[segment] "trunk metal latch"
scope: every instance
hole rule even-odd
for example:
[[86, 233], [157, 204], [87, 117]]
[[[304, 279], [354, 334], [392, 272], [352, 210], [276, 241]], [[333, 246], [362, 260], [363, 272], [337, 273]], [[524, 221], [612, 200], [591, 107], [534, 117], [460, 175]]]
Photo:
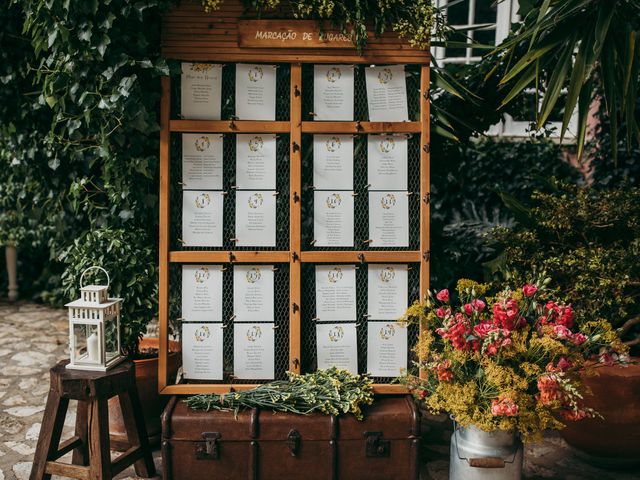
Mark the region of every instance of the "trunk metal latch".
[[196, 458], [199, 460], [218, 460], [220, 456], [220, 449], [219, 440], [222, 435], [218, 432], [203, 432], [202, 435], [205, 441], [196, 443], [195, 450], [196, 448]]
[[383, 439], [383, 432], [375, 431], [377, 432], [366, 432], [364, 433], [366, 445], [366, 457], [390, 457], [390, 440]]
[[291, 429], [287, 437], [287, 444], [289, 448], [291, 456], [296, 457], [299, 451], [301, 440], [301, 434], [295, 429]]

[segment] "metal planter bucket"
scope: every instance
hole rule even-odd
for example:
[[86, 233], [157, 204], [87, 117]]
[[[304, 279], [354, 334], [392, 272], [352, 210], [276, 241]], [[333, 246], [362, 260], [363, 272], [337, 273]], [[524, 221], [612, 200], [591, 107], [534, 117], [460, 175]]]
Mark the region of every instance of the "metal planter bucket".
[[523, 452], [522, 443], [513, 431], [503, 431], [485, 432], [472, 426], [464, 428], [457, 426], [451, 439], [450, 456], [450, 480], [520, 480], [522, 475], [523, 461]]

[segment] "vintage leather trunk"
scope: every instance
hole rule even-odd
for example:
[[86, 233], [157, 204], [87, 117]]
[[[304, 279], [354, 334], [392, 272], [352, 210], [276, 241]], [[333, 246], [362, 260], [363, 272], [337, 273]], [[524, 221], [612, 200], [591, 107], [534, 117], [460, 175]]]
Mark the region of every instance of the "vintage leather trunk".
[[411, 396], [377, 398], [373, 406], [367, 408], [364, 421], [359, 421], [350, 415], [336, 417], [319, 414], [305, 416], [256, 410], [240, 412], [236, 418], [232, 412], [206, 412], [190, 410], [178, 397], [173, 397], [164, 412], [162, 420], [162, 447], [164, 480], [228, 479], [271, 480], [294, 479], [321, 480], [392, 480], [419, 479], [420, 431], [420, 416]]

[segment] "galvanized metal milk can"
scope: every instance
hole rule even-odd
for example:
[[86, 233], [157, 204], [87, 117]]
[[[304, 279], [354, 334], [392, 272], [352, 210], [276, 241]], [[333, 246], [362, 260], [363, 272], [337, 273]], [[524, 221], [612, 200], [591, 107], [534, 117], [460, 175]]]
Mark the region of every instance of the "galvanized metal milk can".
[[523, 464], [523, 449], [521, 441], [513, 431], [503, 431], [485, 432], [473, 426], [463, 428], [457, 425], [451, 440], [450, 455], [450, 480], [521, 480]]

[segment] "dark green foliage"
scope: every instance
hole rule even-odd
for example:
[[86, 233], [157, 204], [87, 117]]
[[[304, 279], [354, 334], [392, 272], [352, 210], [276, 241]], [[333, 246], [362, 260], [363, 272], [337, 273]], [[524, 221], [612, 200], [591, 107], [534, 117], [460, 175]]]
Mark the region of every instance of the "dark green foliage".
[[[620, 122], [625, 124], [625, 141], [629, 147], [640, 139], [640, 130], [636, 108], [636, 99], [640, 85], [640, 0], [539, 0], [521, 5], [520, 12], [525, 18], [516, 35], [498, 47], [510, 61], [509, 69], [500, 82], [505, 87], [503, 104], [507, 104], [527, 88], [535, 88], [542, 91], [536, 121], [539, 129], [546, 123], [565, 87], [568, 89], [561, 136], [565, 133], [574, 110], [578, 108], [578, 124], [577, 131], [578, 157], [582, 156], [588, 117], [596, 82], [602, 82], [604, 100], [611, 123], [611, 135], [617, 135]], [[614, 137], [611, 151], [615, 160], [618, 142]]]
[[432, 156], [432, 220], [431, 224], [432, 260], [432, 284], [440, 286], [452, 285], [457, 278], [471, 278], [479, 280], [483, 278], [483, 263], [495, 256], [494, 246], [486, 244], [485, 235], [496, 226], [510, 227], [515, 224], [516, 216], [504, 206], [501, 194], [507, 194], [521, 201], [526, 201], [535, 190], [549, 190], [548, 179], [555, 176], [576, 182], [579, 178], [578, 172], [563, 160], [562, 149], [551, 141], [537, 140], [517, 142], [486, 139], [469, 145], [446, 145], [441, 154]]
[[[123, 297], [122, 324], [122, 346], [126, 354], [133, 355], [138, 354], [138, 340], [146, 331], [146, 327], [157, 306], [157, 256], [155, 247], [148, 242], [148, 233], [142, 229], [115, 229], [106, 227], [85, 233], [62, 253], [59, 259], [66, 268], [62, 277], [63, 297], [70, 300], [79, 297], [79, 281], [84, 269], [94, 265], [102, 266], [109, 272], [111, 279], [109, 291], [111, 297]], [[92, 272], [85, 275], [85, 283], [105, 284], [104, 274]]]
[[535, 193], [532, 198], [533, 204], [520, 225], [512, 229], [499, 229], [494, 233], [495, 245], [502, 254], [498, 261], [493, 263], [494, 272], [499, 280], [505, 279], [514, 285], [520, 285], [532, 279], [536, 272], [544, 272], [551, 278], [559, 296], [573, 303], [581, 320], [606, 319], [619, 328], [632, 318], [640, 319], [640, 261], [640, 189], [624, 185], [620, 188], [603, 190], [558, 184], [555, 193]]

